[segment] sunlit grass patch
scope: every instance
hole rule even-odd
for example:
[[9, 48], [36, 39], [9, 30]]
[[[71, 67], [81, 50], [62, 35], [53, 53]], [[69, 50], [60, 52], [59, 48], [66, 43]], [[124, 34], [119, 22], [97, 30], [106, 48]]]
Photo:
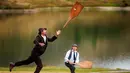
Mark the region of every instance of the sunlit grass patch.
[[[60, 67], [50, 66], [46, 66], [48, 67], [43, 67], [42, 71], [49, 72], [67, 72], [70, 70], [66, 67]], [[87, 69], [76, 68], [76, 72], [94, 72], [107, 71], [113, 71], [115, 70], [103, 68], [99, 68]], [[14, 71], [34, 71], [36, 67], [17, 67], [12, 70]], [[0, 71], [7, 71], [10, 70], [6, 67], [0, 67]]]

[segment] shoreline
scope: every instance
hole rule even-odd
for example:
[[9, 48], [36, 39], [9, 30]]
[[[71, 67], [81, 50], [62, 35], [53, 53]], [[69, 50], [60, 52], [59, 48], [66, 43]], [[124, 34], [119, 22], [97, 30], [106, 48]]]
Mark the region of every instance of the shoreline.
[[[29, 13], [36, 13], [44, 11], [68, 11], [73, 7], [44, 7], [46, 8], [41, 8], [27, 9], [0, 9], [0, 14], [4, 14], [13, 13], [26, 13], [24, 14]], [[82, 11], [130, 11], [130, 7], [84, 7], [84, 10]]]

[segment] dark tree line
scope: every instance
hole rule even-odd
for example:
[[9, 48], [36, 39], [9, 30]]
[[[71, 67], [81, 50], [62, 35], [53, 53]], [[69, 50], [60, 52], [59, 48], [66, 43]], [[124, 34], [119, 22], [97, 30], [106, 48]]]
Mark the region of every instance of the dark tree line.
[[128, 2], [127, 4], [126, 0], [122, 0], [123, 5], [121, 6], [125, 7], [128, 6]]

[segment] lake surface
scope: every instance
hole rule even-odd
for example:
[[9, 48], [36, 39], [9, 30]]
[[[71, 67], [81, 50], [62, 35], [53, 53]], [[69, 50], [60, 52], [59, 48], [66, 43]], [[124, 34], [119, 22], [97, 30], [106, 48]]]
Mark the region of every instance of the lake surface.
[[[56, 41], [52, 43], [50, 43], [44, 55], [41, 56], [44, 65], [64, 66], [64, 56], [66, 52], [70, 49], [71, 49], [71, 45], [76, 42], [79, 46], [78, 50], [80, 54], [80, 61], [88, 60], [94, 62], [94, 67], [113, 68], [117, 68], [130, 69], [130, 64], [129, 66], [130, 58], [130, 12], [128, 11], [82, 11], [80, 15], [69, 23], [65, 29], [63, 29], [62, 33]], [[34, 46], [33, 41], [37, 34], [39, 26], [40, 27], [47, 27], [48, 29], [48, 36], [50, 37], [54, 34], [56, 30], [61, 29], [68, 17], [68, 11], [45, 11], [40, 13], [32, 14], [0, 14], [0, 66], [7, 66], [10, 61], [16, 62], [17, 61], [26, 59], [30, 54], [33, 47]]]

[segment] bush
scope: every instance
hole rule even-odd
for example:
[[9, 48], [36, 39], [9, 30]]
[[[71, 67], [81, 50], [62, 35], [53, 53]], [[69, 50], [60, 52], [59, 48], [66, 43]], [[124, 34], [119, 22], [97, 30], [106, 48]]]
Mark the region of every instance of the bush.
[[120, 4], [112, 3], [108, 3], [103, 5], [107, 6], [120, 6]]
[[6, 5], [0, 5], [0, 9], [11, 9], [11, 7]]

